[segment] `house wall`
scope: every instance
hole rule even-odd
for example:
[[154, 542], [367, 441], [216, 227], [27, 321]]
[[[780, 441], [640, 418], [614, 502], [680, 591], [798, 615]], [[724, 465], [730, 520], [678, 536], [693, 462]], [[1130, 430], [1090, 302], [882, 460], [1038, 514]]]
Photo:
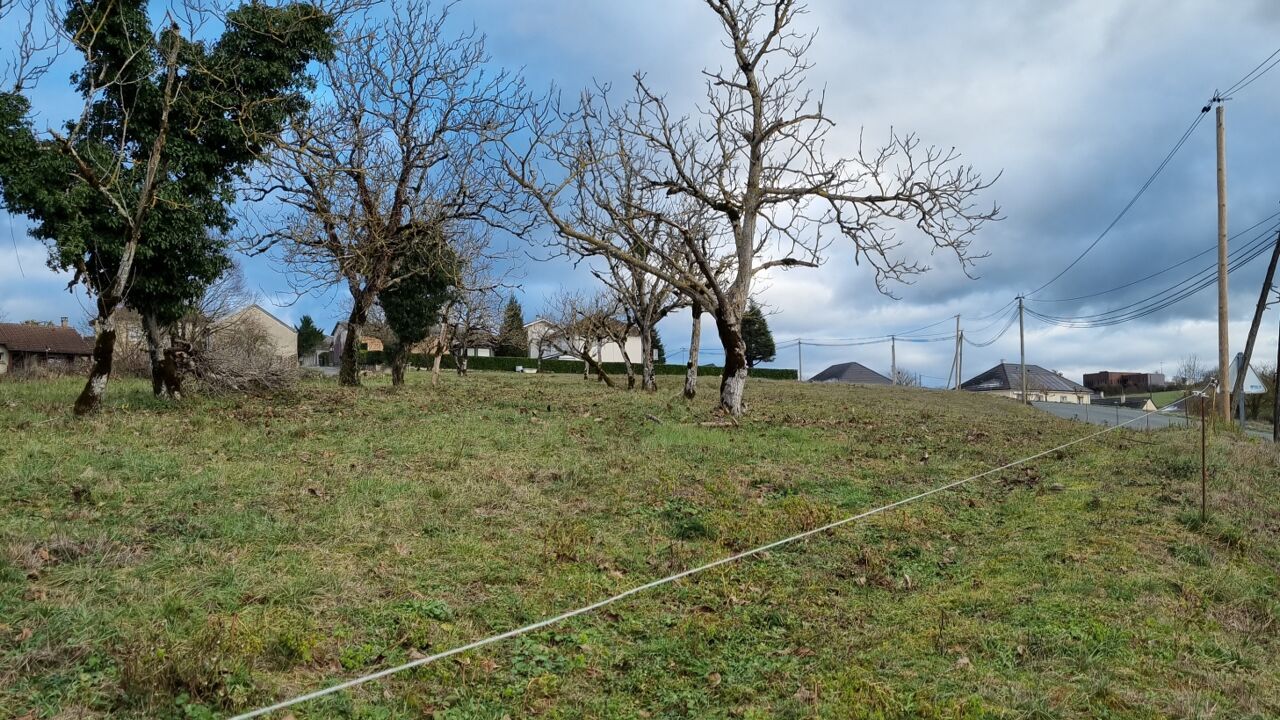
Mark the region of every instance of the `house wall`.
[[297, 358], [297, 332], [280, 322], [257, 306], [251, 306], [221, 322], [212, 339], [213, 344], [217, 345], [220, 336], [233, 333], [245, 333], [249, 332], [260, 334], [273, 354], [281, 358]]
[[83, 356], [55, 353], [37, 352], [39, 353], [11, 351], [0, 345], [0, 374], [6, 374], [10, 372], [19, 372], [43, 366], [58, 369], [69, 369], [88, 361], [88, 356]]
[[[624, 346], [612, 341], [597, 343], [592, 349], [592, 356], [599, 362], [624, 362], [623, 348], [625, 347], [627, 358], [634, 363], [640, 363], [643, 357], [641, 339], [637, 334], [628, 337]], [[567, 359], [576, 359], [576, 356], [568, 352], [568, 348], [550, 344], [538, 346], [551, 329], [550, 324], [537, 320], [526, 327], [530, 358], [538, 358], [540, 350], [544, 357], [558, 352], [558, 358]], [[581, 338], [574, 338], [572, 342], [578, 347], [581, 347]]]

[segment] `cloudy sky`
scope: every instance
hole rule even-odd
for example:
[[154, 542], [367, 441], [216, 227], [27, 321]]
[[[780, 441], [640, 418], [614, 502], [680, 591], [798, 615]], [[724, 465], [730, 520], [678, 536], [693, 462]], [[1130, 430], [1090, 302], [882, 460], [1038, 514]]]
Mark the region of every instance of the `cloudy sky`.
[[[773, 274], [757, 289], [778, 342], [804, 337], [804, 375], [812, 375], [834, 361], [856, 360], [887, 373], [889, 346], [821, 347], [820, 341], [888, 335], [940, 322], [931, 332], [951, 328], [958, 313], [972, 338], [986, 342], [1001, 329], [1003, 316], [981, 319], [1051, 279], [1102, 233], [1156, 167], [1216, 89], [1229, 87], [1276, 49], [1280, 4], [1266, 0], [1082, 0], [1051, 3], [990, 0], [881, 3], [811, 0], [800, 29], [817, 30], [810, 85], [827, 93], [827, 113], [837, 124], [829, 140], [829, 157], [854, 148], [861, 132], [869, 140], [884, 139], [890, 127], [917, 133], [925, 143], [955, 148], [987, 176], [1001, 175], [984, 199], [1000, 204], [1006, 219], [983, 229], [974, 248], [986, 254], [970, 280], [942, 253], [933, 258], [907, 236], [906, 256], [922, 255], [934, 269], [887, 297], [878, 293], [868, 271], [853, 264], [851, 249], [836, 242], [822, 267]], [[637, 69], [668, 93], [671, 104], [693, 110], [702, 93], [699, 70], [726, 62], [711, 12], [695, 0], [652, 0], [640, 4], [594, 0], [463, 0], [454, 11], [457, 28], [473, 25], [486, 34], [495, 64], [522, 69], [530, 85], [576, 88], [597, 80], [625, 87]], [[1058, 316], [1088, 315], [1135, 302], [1212, 265], [1212, 254], [1127, 288], [1079, 301], [1050, 303], [1125, 285], [1212, 247], [1216, 230], [1214, 135], [1211, 114], [1125, 218], [1073, 270], [1034, 296], [1028, 308]], [[1106, 329], [1055, 328], [1027, 317], [1028, 361], [1074, 376], [1101, 369], [1172, 372], [1185, 355], [1216, 358], [1215, 293], [1212, 287], [1156, 314]], [[1280, 211], [1279, 69], [1239, 92], [1226, 104], [1231, 231], [1241, 231]], [[44, 267], [45, 248], [26, 237], [24, 220], [0, 215], [0, 310], [9, 320], [83, 318], [90, 304]], [[290, 322], [309, 312], [324, 326], [338, 319], [343, 303], [338, 293], [294, 299], [279, 271], [263, 258], [243, 262], [265, 305]], [[518, 294], [530, 319], [561, 286], [590, 286], [591, 277], [563, 262], [523, 262], [523, 286]], [[1231, 276], [1232, 351], [1242, 349], [1266, 259], [1264, 255]], [[926, 376], [926, 384], [942, 384], [952, 364], [951, 342], [899, 344], [898, 364]], [[1018, 354], [1017, 326], [990, 346], [965, 350], [965, 377]], [[660, 329], [670, 356], [688, 344], [688, 313], [665, 320]], [[1258, 362], [1274, 362], [1279, 312], [1273, 309], [1264, 320]], [[1231, 247], [1244, 247], [1275, 220], [1241, 236]], [[781, 352], [774, 366], [796, 367], [797, 352]], [[718, 347], [709, 329], [705, 347]]]

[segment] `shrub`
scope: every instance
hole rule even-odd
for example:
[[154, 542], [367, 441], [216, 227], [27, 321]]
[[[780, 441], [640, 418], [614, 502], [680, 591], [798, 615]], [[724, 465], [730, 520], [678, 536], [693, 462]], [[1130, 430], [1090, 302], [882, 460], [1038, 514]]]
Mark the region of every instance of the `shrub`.
[[[517, 367], [532, 368], [539, 366], [536, 358], [522, 357], [468, 357], [468, 370], [514, 371]], [[583, 372], [583, 362], [576, 360], [547, 359], [541, 362], [540, 372], [574, 374]], [[750, 376], [759, 378], [787, 380], [797, 380], [797, 371], [792, 369], [775, 369], [755, 368], [750, 370]], [[670, 364], [656, 364], [654, 368], [656, 375], [685, 375], [686, 365]], [[432, 356], [414, 353], [410, 359], [410, 364], [418, 368], [431, 367]], [[718, 376], [723, 369], [715, 365], [699, 365], [699, 374], [703, 376]], [[622, 362], [606, 362], [601, 365], [609, 374], [621, 374], [625, 372]], [[381, 353], [368, 352], [366, 365], [381, 363]], [[455, 369], [454, 359], [447, 355], [442, 358], [442, 368]], [[639, 372], [639, 363], [634, 368]]]

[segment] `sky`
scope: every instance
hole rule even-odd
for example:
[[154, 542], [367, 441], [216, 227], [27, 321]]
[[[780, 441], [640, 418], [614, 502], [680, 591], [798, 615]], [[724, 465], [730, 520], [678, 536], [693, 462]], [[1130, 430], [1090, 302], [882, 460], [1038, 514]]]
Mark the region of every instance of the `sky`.
[[[891, 358], [888, 343], [837, 348], [824, 341], [885, 336], [935, 324], [927, 333], [953, 330], [957, 313], [970, 339], [986, 343], [1004, 326], [1014, 297], [1035, 290], [1064, 268], [1104, 231], [1165, 156], [1216, 89], [1229, 87], [1277, 49], [1280, 5], [1268, 0], [1081, 0], [1047, 3], [1000, 0], [872, 2], [812, 0], [797, 29], [816, 32], [808, 87], [825, 92], [827, 114], [837, 123], [828, 140], [827, 157], [848, 155], [863, 135], [869, 143], [886, 139], [889, 129], [916, 133], [924, 143], [955, 148], [986, 177], [999, 178], [980, 200], [1000, 204], [1004, 220], [983, 227], [973, 249], [986, 255], [967, 278], [955, 261], [904, 231], [903, 257], [925, 260], [933, 269], [883, 296], [848, 244], [834, 242], [821, 267], [772, 273], [755, 287], [778, 344], [804, 338], [802, 374], [809, 377], [833, 362], [856, 361], [887, 374]], [[556, 85], [569, 91], [602, 81], [625, 91], [638, 70], [667, 94], [670, 105], [695, 113], [702, 94], [700, 70], [728, 62], [711, 12], [696, 0], [650, 0], [641, 4], [592, 0], [463, 0], [453, 9], [453, 27], [484, 32], [495, 65], [520, 70], [533, 89]], [[1149, 280], [1133, 281], [1213, 247], [1216, 235], [1215, 141], [1212, 112], [1126, 216], [1070, 271], [1026, 302], [1029, 310], [1061, 316], [1086, 315], [1133, 303], [1213, 264], [1211, 253]], [[1075, 378], [1098, 369], [1172, 373], [1188, 354], [1212, 364], [1217, 353], [1216, 296], [1212, 287], [1158, 313], [1109, 328], [1073, 329], [1048, 326], [1028, 314], [1025, 327], [1027, 360]], [[1280, 211], [1279, 69], [1260, 78], [1226, 102], [1229, 227], [1237, 233]], [[0, 213], [0, 314], [10, 320], [83, 320], [91, 305], [82, 292], [67, 292], [69, 277], [48, 271], [44, 246], [25, 236], [26, 221]], [[530, 321], [560, 288], [592, 288], [590, 273], [549, 255], [539, 243], [499, 237], [516, 251], [521, 286], [516, 292]], [[242, 266], [265, 307], [290, 323], [307, 314], [330, 327], [343, 313], [342, 291], [296, 298], [279, 268], [266, 258], [242, 258]], [[1231, 353], [1242, 350], [1267, 258], [1266, 253], [1230, 277]], [[941, 386], [953, 366], [953, 341], [897, 344], [897, 364]], [[1017, 323], [987, 347], [965, 347], [963, 366], [966, 379], [1002, 360], [1018, 361]], [[664, 319], [659, 328], [670, 358], [682, 363], [690, 327], [688, 311]], [[51, 118], [75, 107], [57, 92], [67, 75], [56, 70], [44, 79], [40, 101]], [[1274, 308], [1265, 317], [1254, 364], [1274, 364], [1280, 311]], [[704, 323], [704, 361], [715, 361], [718, 343], [708, 317]], [[796, 368], [801, 354], [790, 346], [770, 366]], [[1233, 241], [1233, 250], [1256, 238], [1273, 220]], [[1051, 303], [1128, 285], [1133, 286], [1083, 300]]]

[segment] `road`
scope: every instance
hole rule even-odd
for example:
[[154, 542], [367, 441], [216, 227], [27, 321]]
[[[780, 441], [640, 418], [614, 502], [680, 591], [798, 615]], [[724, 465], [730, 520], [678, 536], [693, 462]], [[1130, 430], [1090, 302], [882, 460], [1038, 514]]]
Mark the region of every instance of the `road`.
[[[1156, 412], [1143, 419], [1145, 411], [1117, 406], [1084, 405], [1044, 402], [1032, 402], [1035, 407], [1066, 419], [1072, 419], [1098, 425], [1111, 426], [1133, 420], [1127, 427], [1135, 430], [1160, 429], [1171, 427], [1191, 427], [1197, 422], [1195, 418], [1188, 420], [1180, 409]], [[1270, 440], [1270, 433], [1251, 429], [1247, 433], [1253, 437]]]

